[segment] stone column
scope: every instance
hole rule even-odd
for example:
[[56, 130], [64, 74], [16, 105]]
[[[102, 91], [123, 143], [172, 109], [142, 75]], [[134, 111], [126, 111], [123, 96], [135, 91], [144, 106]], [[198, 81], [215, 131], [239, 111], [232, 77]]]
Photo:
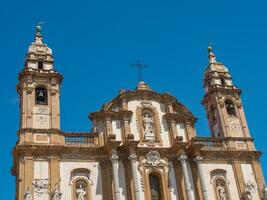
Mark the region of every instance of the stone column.
[[186, 189], [187, 195], [188, 200], [192, 200], [196, 199], [194, 197], [194, 193], [192, 189], [192, 186], [190, 182], [189, 175], [187, 167], [187, 156], [184, 154], [181, 155], [177, 158], [180, 162], [182, 166], [182, 169], [184, 177]]
[[114, 184], [115, 199], [118, 200], [120, 200], [120, 196], [119, 183], [119, 173], [118, 175], [119, 167], [117, 151], [114, 149], [113, 149], [111, 154], [110, 159], [112, 163], [113, 176]]
[[203, 157], [199, 156], [196, 156], [194, 159], [195, 163], [196, 162], [198, 169], [200, 179], [202, 191], [204, 200], [209, 200], [208, 195], [207, 189], [205, 181], [205, 177], [204, 175], [202, 163]]
[[141, 187], [140, 180], [138, 176], [138, 164], [137, 157], [135, 153], [131, 153], [129, 157], [128, 156], [129, 161], [130, 159], [132, 172], [134, 187], [135, 199], [137, 200], [141, 200]]

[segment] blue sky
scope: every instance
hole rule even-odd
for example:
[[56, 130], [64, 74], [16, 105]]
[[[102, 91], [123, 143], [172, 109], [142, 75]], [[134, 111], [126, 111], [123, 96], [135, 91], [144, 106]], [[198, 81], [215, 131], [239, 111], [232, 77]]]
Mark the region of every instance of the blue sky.
[[261, 158], [264, 171], [267, 171], [267, 149], [265, 132], [267, 108], [265, 104], [267, 96], [266, 91], [266, 76], [267, 70], [265, 58], [267, 53], [267, 5], [266, 1], [218, 1], [206, 0], [200, 1], [178, 0], [141, 0], [129, 1], [125, 0], [93, 1], [36, 1], [29, 0], [25, 1], [2, 1], [0, 9], [0, 22], [1, 26], [0, 37], [1, 73], [0, 86], [1, 120], [0, 182], [1, 188], [0, 199], [14, 199], [15, 180], [10, 174], [12, 163], [11, 151], [17, 140], [16, 133], [18, 129], [19, 115], [18, 96], [16, 92], [17, 75], [23, 67], [25, 53], [34, 36], [34, 26], [39, 21], [45, 21], [43, 32], [45, 42], [52, 48], [55, 59], [55, 68], [64, 75], [61, 93], [61, 119], [62, 129], [66, 131], [90, 131], [91, 124], [87, 117], [89, 113], [97, 110], [106, 102], [116, 96], [121, 88], [134, 89], [137, 82], [137, 71], [130, 65], [140, 58], [149, 66], [144, 73], [144, 79], [155, 90], [161, 92], [169, 92], [176, 97], [194, 113], [199, 119], [196, 126], [198, 135], [209, 136], [209, 132], [204, 110], [200, 102], [203, 96], [202, 79], [204, 70], [207, 64], [207, 47], [209, 43], [213, 44], [217, 59], [228, 67], [234, 79], [234, 83], [243, 90], [242, 99], [251, 134], [254, 138], [257, 149], [265, 153]]

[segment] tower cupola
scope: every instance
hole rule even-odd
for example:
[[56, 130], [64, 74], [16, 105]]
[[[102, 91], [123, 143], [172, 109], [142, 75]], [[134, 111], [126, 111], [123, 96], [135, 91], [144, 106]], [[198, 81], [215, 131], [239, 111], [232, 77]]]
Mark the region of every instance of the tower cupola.
[[220, 88], [235, 88], [232, 81], [232, 78], [227, 68], [221, 63], [216, 60], [216, 58], [215, 54], [214, 54], [211, 46], [209, 46], [208, 49], [208, 57], [209, 63], [205, 71], [203, 83], [204, 83], [204, 87], [206, 92], [208, 92], [213, 89]]
[[25, 68], [31, 69], [48, 70], [53, 70], [53, 66], [54, 62], [51, 48], [50, 48], [43, 42], [43, 38], [41, 32], [42, 29], [40, 24], [36, 25], [34, 42], [32, 42], [28, 49], [28, 51], [26, 55], [25, 64]]

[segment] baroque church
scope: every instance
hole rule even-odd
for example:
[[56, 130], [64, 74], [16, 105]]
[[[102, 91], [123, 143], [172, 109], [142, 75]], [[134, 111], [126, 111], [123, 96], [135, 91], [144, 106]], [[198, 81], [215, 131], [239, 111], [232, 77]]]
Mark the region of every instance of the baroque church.
[[34, 41], [29, 47], [26, 55], [24, 67], [19, 74], [17, 89], [20, 99], [20, 120], [17, 143], [13, 150], [13, 164], [12, 173], [16, 178], [16, 200], [155, 200], [259, 200], [266, 199], [267, 192], [260, 161], [261, 152], [256, 149], [247, 124], [241, 97], [241, 90], [234, 85], [230, 72], [223, 64], [217, 61], [211, 47], [208, 48], [208, 58], [209, 62], [204, 72], [203, 85], [205, 90], [202, 104], [205, 108], [211, 133], [210, 137], [199, 137], [195, 128], [196, 118], [189, 109], [173, 96], [167, 93], [159, 93], [153, 90], [144, 81], [140, 81], [134, 90], [124, 91], [100, 108], [100, 110], [89, 114], [89, 118], [93, 123], [91, 132], [65, 132], [60, 129], [60, 87], [64, 77], [53, 68], [54, 63], [52, 51], [43, 41], [41, 30], [41, 26], [37, 25]]

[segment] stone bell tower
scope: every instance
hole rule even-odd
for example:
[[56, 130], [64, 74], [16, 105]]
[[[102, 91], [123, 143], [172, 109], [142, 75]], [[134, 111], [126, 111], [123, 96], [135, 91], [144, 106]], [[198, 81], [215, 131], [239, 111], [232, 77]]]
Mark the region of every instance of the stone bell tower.
[[212, 50], [212, 47], [208, 47], [208, 53], [209, 63], [205, 71], [204, 78], [203, 83], [204, 81], [205, 94], [202, 103], [205, 107], [208, 119], [210, 129], [213, 137], [240, 137], [249, 138], [250, 136], [249, 130], [247, 124], [246, 119], [241, 101], [241, 90], [236, 87], [233, 83], [231, 74], [230, 74], [228, 69], [221, 63], [216, 61], [216, 58]]
[[[24, 130], [24, 133], [34, 130], [60, 129], [60, 85], [63, 78], [59, 73], [54, 70], [54, 62], [51, 49], [47, 45], [43, 43], [43, 39], [41, 33], [41, 26], [37, 24], [34, 42], [30, 45], [26, 56], [24, 68], [19, 74], [18, 78], [20, 83], [17, 86], [17, 90], [20, 96], [20, 130]], [[29, 135], [24, 138], [24, 142], [31, 142], [33, 138]], [[20, 143], [22, 139], [20, 136]]]

